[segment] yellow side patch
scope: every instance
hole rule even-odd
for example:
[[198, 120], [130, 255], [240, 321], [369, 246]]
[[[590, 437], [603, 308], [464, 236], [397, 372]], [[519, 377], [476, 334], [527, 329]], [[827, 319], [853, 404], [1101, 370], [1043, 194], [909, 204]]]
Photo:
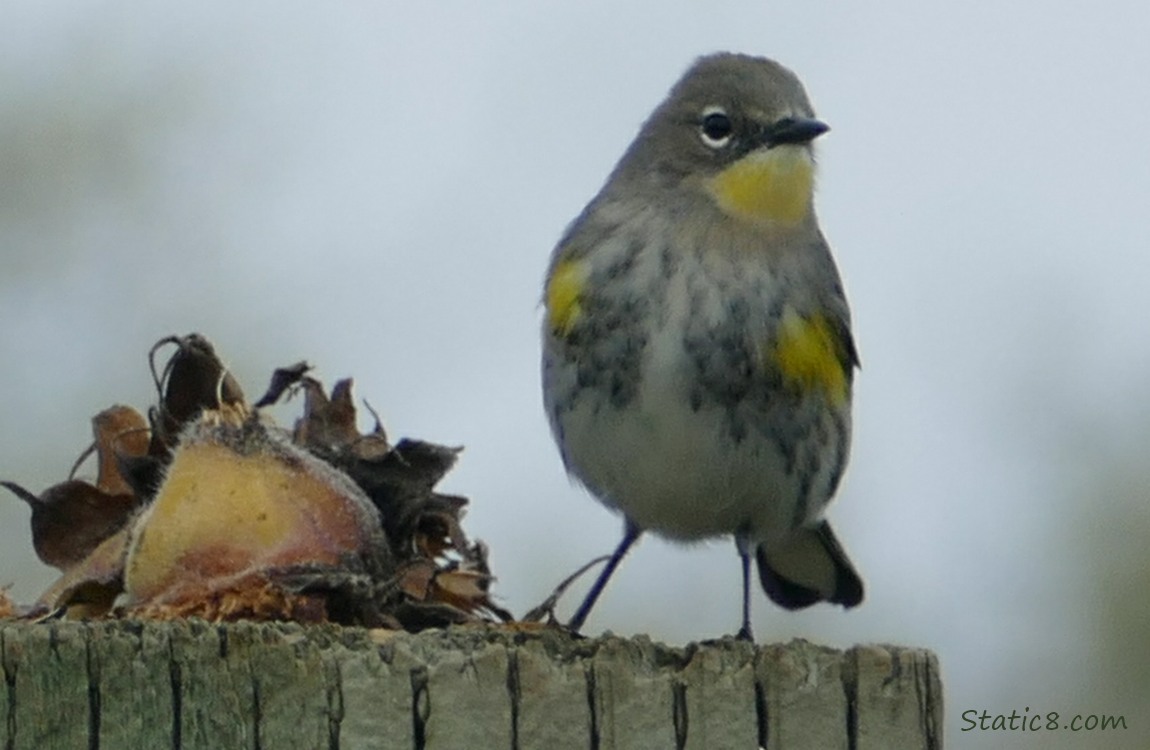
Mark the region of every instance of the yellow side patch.
[[805, 148], [791, 146], [780, 147], [752, 152], [711, 179], [708, 188], [722, 210], [729, 215], [746, 221], [759, 222], [767, 221], [788, 225], [795, 225], [805, 218], [810, 209], [813, 190], [814, 173], [813, 164]]
[[567, 336], [582, 314], [580, 299], [586, 279], [586, 271], [584, 266], [576, 260], [563, 260], [556, 264], [546, 284], [545, 301], [548, 323], [552, 331], [559, 336]]
[[781, 372], [785, 380], [804, 390], [821, 389], [834, 401], [844, 401], [848, 393], [848, 370], [852, 366], [848, 356], [844, 356], [844, 342], [838, 341], [838, 335], [827, 319], [820, 314], [805, 319], [788, 309], [781, 320], [779, 336], [772, 353], [774, 363]]

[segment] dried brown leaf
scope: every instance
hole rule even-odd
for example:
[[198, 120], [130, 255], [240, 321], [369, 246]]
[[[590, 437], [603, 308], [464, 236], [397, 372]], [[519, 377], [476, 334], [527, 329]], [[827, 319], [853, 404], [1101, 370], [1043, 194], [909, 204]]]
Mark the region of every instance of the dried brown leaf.
[[486, 589], [490, 583], [491, 577], [474, 571], [457, 569], [440, 572], [435, 578], [435, 587], [434, 594], [438, 600], [447, 602], [469, 611], [485, 600], [487, 595]]
[[431, 590], [433, 581], [437, 573], [437, 567], [431, 559], [418, 559], [405, 564], [396, 575], [397, 584], [402, 592], [416, 601], [423, 601], [427, 599]]
[[356, 411], [351, 395], [352, 379], [339, 380], [334, 387], [330, 399], [324, 392], [322, 384], [310, 377], [304, 377], [301, 381], [305, 396], [304, 415], [296, 423], [293, 439], [295, 443], [322, 453], [338, 453], [347, 450], [359, 441], [361, 437], [356, 426]]
[[138, 506], [138, 499], [132, 494], [110, 495], [85, 481], [71, 480], [50, 487], [37, 497], [15, 483], [5, 481], [0, 484], [27, 502], [31, 509], [32, 543], [38, 556], [44, 563], [65, 571], [83, 561], [98, 545], [124, 527]]
[[131, 527], [125, 527], [106, 539], [81, 562], [71, 568], [46, 591], [39, 597], [38, 604], [49, 610], [81, 606], [88, 616], [102, 615], [110, 610], [114, 601], [123, 589], [123, 571], [131, 536]]
[[133, 494], [133, 489], [121, 473], [121, 458], [137, 458], [147, 454], [150, 440], [150, 431], [146, 420], [140, 413], [128, 406], [115, 405], [97, 414], [92, 421], [93, 433], [98, 461], [98, 474], [95, 487], [110, 495], [120, 495]]
[[[149, 354], [157, 390], [163, 395], [153, 425], [152, 455], [165, 455], [173, 448], [182, 429], [205, 410], [218, 410], [225, 405], [242, 408], [244, 404], [242, 389], [218, 357], [211, 343], [201, 335], [193, 333], [183, 337], [169, 336], [156, 343]], [[157, 349], [173, 343], [177, 348], [164, 367], [161, 374], [157, 375], [154, 360]]]
[[308, 371], [313, 368], [305, 361], [301, 361], [289, 366], [278, 368], [274, 371], [268, 388], [264, 395], [254, 404], [255, 409], [262, 408], [276, 403], [284, 394], [302, 381]]

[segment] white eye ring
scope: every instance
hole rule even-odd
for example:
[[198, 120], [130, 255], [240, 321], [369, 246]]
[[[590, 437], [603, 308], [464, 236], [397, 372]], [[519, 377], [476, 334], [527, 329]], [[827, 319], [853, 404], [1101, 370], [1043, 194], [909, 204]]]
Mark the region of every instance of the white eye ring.
[[733, 132], [733, 125], [725, 109], [721, 106], [713, 105], [707, 107], [702, 111], [699, 124], [699, 134], [704, 144], [713, 149], [723, 148], [731, 141]]

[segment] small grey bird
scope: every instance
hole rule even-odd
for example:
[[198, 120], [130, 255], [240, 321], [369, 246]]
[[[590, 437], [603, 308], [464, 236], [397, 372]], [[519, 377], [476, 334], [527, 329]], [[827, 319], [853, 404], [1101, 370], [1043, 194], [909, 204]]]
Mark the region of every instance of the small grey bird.
[[826, 600], [850, 608], [862, 602], [864, 586], [822, 514], [838, 486], [848, 459], [852, 378], [858, 362], [842, 283], [812, 206], [814, 178], [813, 140], [829, 129], [816, 118], [800, 81], [791, 71], [768, 59], [725, 53], [699, 58], [649, 118], [596, 197], [571, 224], [552, 254], [544, 292], [542, 379], [545, 408], [566, 467], [596, 498], [625, 517], [624, 537], [568, 626], [578, 631], [616, 567], [643, 530], [685, 541], [732, 534], [743, 566], [743, 607], [740, 637], [750, 638], [750, 559], [754, 557], [763, 589], [775, 603], [792, 610]]

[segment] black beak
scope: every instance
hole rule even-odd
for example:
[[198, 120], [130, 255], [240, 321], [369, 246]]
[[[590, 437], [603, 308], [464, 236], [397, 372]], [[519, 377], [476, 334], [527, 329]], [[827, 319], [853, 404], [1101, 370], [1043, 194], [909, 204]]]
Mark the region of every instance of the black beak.
[[785, 144], [805, 144], [829, 130], [829, 126], [821, 121], [814, 119], [794, 117], [786, 117], [766, 127], [763, 133], [763, 141], [767, 148]]

